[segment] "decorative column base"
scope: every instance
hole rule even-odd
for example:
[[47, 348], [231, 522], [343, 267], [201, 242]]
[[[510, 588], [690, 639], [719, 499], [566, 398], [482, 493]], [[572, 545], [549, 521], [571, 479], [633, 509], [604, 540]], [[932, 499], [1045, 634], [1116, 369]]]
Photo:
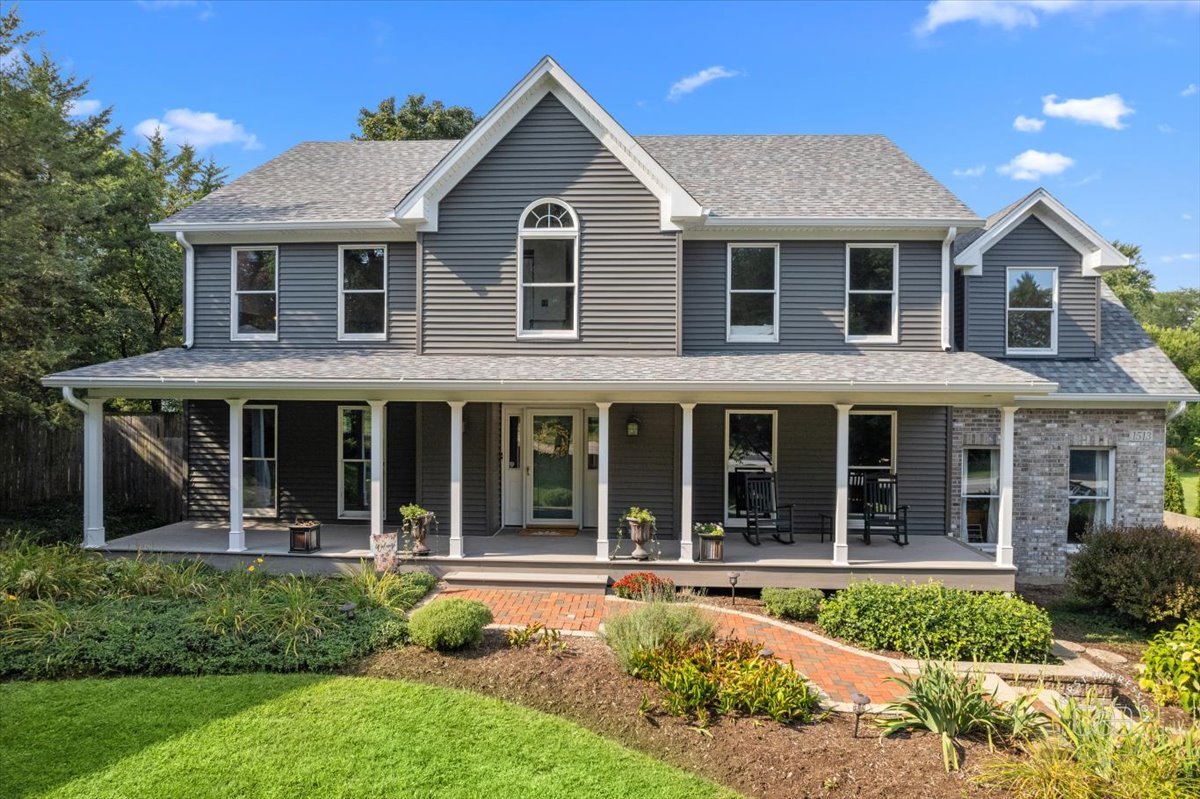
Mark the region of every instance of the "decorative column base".
[[227, 551], [231, 553], [238, 553], [246, 551], [245, 536], [244, 530], [231, 530], [229, 536], [229, 546]]
[[680, 562], [690, 563], [695, 562], [692, 534], [688, 533], [684, 533], [681, 538], [680, 543]]
[[834, 551], [833, 564], [837, 566], [849, 566], [848, 553], [848, 544], [835, 544]]
[[464, 557], [463, 539], [451, 537], [449, 540], [449, 557], [452, 558], [460, 559]]
[[86, 528], [84, 534], [84, 541], [83, 545], [85, 549], [100, 549], [106, 547], [106, 535], [104, 527], [94, 527], [90, 528]]
[[597, 544], [596, 557], [597, 561], [607, 561], [610, 559], [609, 554], [609, 548], [610, 546], [608, 538], [598, 539]]
[[1012, 546], [998, 546], [996, 550], [996, 565], [1003, 567], [1013, 565], [1014, 549]]

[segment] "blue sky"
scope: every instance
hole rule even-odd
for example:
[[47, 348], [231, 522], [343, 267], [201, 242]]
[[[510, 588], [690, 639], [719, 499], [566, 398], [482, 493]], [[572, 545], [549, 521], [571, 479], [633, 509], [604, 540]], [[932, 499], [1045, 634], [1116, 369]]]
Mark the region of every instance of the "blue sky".
[[166, 2], [21, 3], [26, 25], [43, 30], [42, 46], [91, 82], [91, 99], [110, 106], [132, 141], [137, 131], [164, 124], [176, 138], [189, 138], [239, 174], [303, 140], [345, 139], [356, 129], [357, 110], [390, 95], [418, 93], [485, 112], [545, 53], [551, 54], [632, 133], [885, 133], [983, 216], [1043, 184], [1107, 237], [1140, 242], [1162, 290], [1200, 283], [1200, 2], [905, 2], [826, 4], [534, 4], [236, 3], [172, 1]]

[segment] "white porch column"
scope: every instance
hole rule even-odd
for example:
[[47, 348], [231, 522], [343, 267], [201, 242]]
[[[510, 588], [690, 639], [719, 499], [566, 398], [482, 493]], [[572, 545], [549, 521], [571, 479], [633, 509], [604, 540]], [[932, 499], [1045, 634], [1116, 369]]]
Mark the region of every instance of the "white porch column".
[[84, 547], [90, 549], [105, 547], [103, 481], [103, 399], [86, 399], [87, 410], [84, 419]]
[[450, 527], [449, 558], [460, 558], [464, 556], [462, 539], [463, 533], [462, 517], [463, 513], [462, 471], [463, 461], [463, 408], [466, 402], [458, 401], [447, 402], [451, 409], [450, 452]]
[[229, 408], [229, 445], [228, 449], [229, 463], [229, 552], [242, 552], [246, 550], [243, 520], [243, 409], [246, 399], [231, 399], [227, 401]]
[[383, 533], [385, 511], [384, 500], [384, 434], [386, 423], [386, 400], [369, 400], [371, 425], [370, 448], [371, 455], [370, 470], [370, 519], [371, 551], [374, 552], [374, 536]]
[[1001, 566], [1013, 566], [1013, 491], [1014, 471], [1015, 415], [1017, 407], [1001, 407], [1000, 457], [1000, 496], [998, 530], [998, 539], [996, 549], [996, 565]]
[[835, 406], [837, 414], [836, 425], [836, 455], [835, 464], [836, 474], [835, 487], [834, 543], [833, 564], [845, 566], [849, 565], [848, 556], [848, 517], [849, 427], [850, 412], [853, 406], [848, 404], [839, 404]]
[[693, 521], [693, 427], [695, 403], [680, 403], [682, 411], [681, 473], [680, 562], [694, 562], [692, 527]]
[[599, 446], [597, 464], [597, 530], [596, 557], [598, 561], [607, 561], [609, 557], [608, 524], [609, 506], [608, 508], [609, 490], [610, 418], [609, 413], [612, 402], [597, 402], [598, 414], [598, 440]]

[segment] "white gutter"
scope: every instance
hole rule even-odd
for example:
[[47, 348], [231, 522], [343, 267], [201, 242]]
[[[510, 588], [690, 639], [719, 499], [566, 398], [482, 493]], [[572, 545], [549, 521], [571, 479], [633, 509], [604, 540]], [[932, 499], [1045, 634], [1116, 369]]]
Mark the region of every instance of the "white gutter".
[[71, 405], [82, 412], [87, 413], [89, 409], [87, 404], [75, 396], [73, 387], [68, 386], [63, 386], [62, 393], [65, 400]]
[[741, 227], [803, 226], [859, 228], [921, 228], [974, 227], [982, 225], [985, 220], [972, 218], [939, 219], [921, 218], [863, 217], [718, 217], [709, 216], [704, 219], [704, 228]]
[[392, 219], [372, 219], [368, 220], [319, 220], [297, 221], [273, 221], [176, 223], [166, 222], [153, 223], [149, 227], [152, 232], [168, 233], [187, 232], [265, 231], [363, 229], [395, 230], [397, 225]]
[[1185, 406], [1190, 402], [1200, 402], [1200, 394], [1158, 394], [1106, 393], [1087, 394], [1069, 393], [1060, 393], [1049, 396], [1036, 396], [1018, 395], [1015, 400], [1043, 405], [1077, 405], [1148, 406], [1177, 405], [1168, 412], [1168, 420], [1179, 413], [1179, 406]]
[[953, 349], [952, 336], [951, 302], [952, 292], [952, 275], [951, 252], [956, 236], [957, 230], [956, 226], [951, 226], [942, 244], [941, 259], [941, 344], [944, 351], [948, 352]]
[[193, 346], [194, 330], [194, 294], [195, 272], [195, 255], [193, 246], [189, 243], [182, 231], [176, 231], [176, 239], [183, 249], [185, 254], [185, 267], [183, 297], [184, 329], [183, 347], [188, 350]]

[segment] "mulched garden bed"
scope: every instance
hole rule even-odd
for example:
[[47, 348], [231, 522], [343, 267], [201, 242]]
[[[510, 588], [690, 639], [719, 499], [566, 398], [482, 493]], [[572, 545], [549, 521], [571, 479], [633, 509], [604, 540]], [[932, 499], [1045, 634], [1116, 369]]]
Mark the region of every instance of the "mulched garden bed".
[[[385, 652], [362, 661], [353, 673], [410, 680], [471, 690], [568, 718], [614, 740], [711, 779], [749, 796], [777, 799], [838, 796], [894, 798], [1001, 797], [1008, 794], [980, 789], [961, 774], [944, 773], [939, 743], [931, 737], [881, 739], [865, 719], [857, 739], [853, 737], [853, 718], [835, 714], [820, 723], [790, 727], [759, 719], [720, 719], [707, 732], [697, 731], [685, 721], [655, 709], [643, 716], [638, 710], [644, 699], [656, 703], [661, 694], [657, 686], [624, 675], [603, 643], [589, 637], [563, 637], [570, 649], [559, 657], [537, 648], [510, 649], [501, 631], [489, 630], [480, 646], [462, 653], [441, 654], [410, 646]], [[986, 744], [968, 744], [964, 759], [964, 774], [968, 775], [989, 756]]]

